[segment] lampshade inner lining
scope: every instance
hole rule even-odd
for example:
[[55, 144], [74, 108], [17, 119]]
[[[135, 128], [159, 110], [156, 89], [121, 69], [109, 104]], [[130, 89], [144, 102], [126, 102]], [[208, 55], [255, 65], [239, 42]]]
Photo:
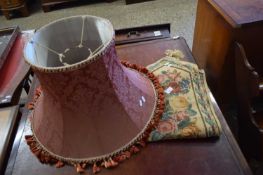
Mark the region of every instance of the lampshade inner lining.
[[62, 20], [57, 21], [46, 26], [40, 29], [36, 33], [32, 39], [27, 45], [25, 49], [25, 56], [27, 60], [35, 66], [52, 68], [53, 67], [59, 67], [72, 65], [93, 58], [96, 54], [100, 52], [109, 44], [113, 37], [113, 29], [110, 23], [103, 19], [95, 17], [85, 16], [80, 16], [78, 17], [66, 18]]

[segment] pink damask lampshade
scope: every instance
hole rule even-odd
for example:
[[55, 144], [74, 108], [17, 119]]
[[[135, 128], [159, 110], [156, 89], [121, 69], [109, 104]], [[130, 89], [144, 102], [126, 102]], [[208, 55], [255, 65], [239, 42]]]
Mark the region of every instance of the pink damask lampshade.
[[136, 145], [143, 145], [142, 143], [148, 136], [149, 132], [155, 125], [163, 110], [163, 96], [162, 89], [155, 77], [144, 68], [127, 63], [122, 64], [116, 54], [114, 40], [114, 31], [110, 22], [102, 18], [91, 16], [76, 16], [59, 20], [38, 29], [31, 41], [26, 46], [24, 52], [26, 62], [30, 64], [40, 83], [42, 94], [38, 94], [34, 109], [31, 113], [32, 136], [25, 137], [32, 151], [43, 163], [55, 163], [58, 168], [65, 163], [76, 166], [79, 173], [87, 165], [91, 164], [96, 167], [102, 166], [107, 167], [114, 166], [124, 159], [129, 157], [128, 153], [133, 153], [137, 150]]

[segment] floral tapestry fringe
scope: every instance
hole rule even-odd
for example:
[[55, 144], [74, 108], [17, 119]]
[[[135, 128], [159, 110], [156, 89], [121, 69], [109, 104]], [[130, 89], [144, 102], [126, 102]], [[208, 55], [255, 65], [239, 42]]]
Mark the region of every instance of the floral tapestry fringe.
[[[125, 67], [137, 70], [139, 72], [147, 76], [152, 82], [154, 86], [157, 93], [157, 102], [153, 118], [149, 123], [145, 131], [139, 139], [132, 145], [126, 148], [116, 155], [107, 158], [103, 160], [81, 161], [70, 161], [61, 159], [52, 155], [48, 152], [42, 148], [42, 146], [38, 143], [33, 135], [26, 135], [25, 137], [26, 141], [30, 148], [33, 154], [38, 158], [41, 163], [53, 165], [57, 168], [61, 168], [66, 164], [73, 165], [78, 173], [82, 173], [86, 171], [84, 170], [89, 167], [91, 168], [94, 174], [100, 172], [102, 168], [112, 168], [118, 166], [122, 162], [128, 159], [133, 155], [137, 153], [146, 146], [146, 142], [152, 130], [156, 128], [161, 117], [163, 113], [165, 105], [164, 100], [164, 91], [157, 78], [153, 73], [149, 72], [147, 68], [139, 66], [135, 64], [131, 64], [123, 60], [122, 63]], [[33, 110], [37, 101], [40, 96], [42, 91], [41, 87], [37, 88], [32, 102], [28, 104], [28, 109]]]

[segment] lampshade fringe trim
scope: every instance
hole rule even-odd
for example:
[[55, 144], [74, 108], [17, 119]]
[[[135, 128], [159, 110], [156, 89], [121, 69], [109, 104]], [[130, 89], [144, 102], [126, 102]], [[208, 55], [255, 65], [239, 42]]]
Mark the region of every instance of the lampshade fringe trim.
[[[140, 137], [139, 136], [134, 144], [130, 145], [117, 154], [108, 157], [103, 160], [91, 161], [87, 161], [83, 160], [77, 162], [73, 160], [65, 160], [59, 157], [54, 156], [45, 150], [38, 142], [34, 135], [25, 135], [25, 139], [30, 148], [31, 152], [38, 158], [41, 163], [53, 165], [57, 168], [60, 168], [67, 164], [74, 166], [78, 173], [84, 173], [87, 167], [91, 167], [93, 174], [100, 172], [102, 168], [113, 168], [118, 166], [119, 164], [128, 159], [133, 155], [137, 154], [140, 150], [146, 146], [146, 142], [148, 138], [151, 131], [156, 128], [163, 113], [165, 104], [164, 101], [164, 91], [157, 78], [153, 73], [149, 72], [147, 68], [139, 66], [135, 64], [132, 64], [126, 61], [120, 61], [124, 66], [128, 68], [134, 69], [143, 74], [151, 80], [154, 86], [157, 96], [157, 100], [153, 116], [151, 120], [145, 130]], [[38, 87], [35, 92], [34, 96], [33, 101], [28, 104], [28, 109], [33, 110], [37, 101], [40, 96], [42, 92], [41, 87]]]

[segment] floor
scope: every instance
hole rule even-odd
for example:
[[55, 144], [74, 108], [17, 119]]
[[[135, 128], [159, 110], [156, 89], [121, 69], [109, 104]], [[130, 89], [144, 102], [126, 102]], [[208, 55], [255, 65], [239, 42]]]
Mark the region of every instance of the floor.
[[128, 5], [125, 4], [125, 0], [118, 0], [110, 3], [104, 2], [85, 4], [84, 5], [57, 9], [47, 13], [44, 13], [41, 8], [40, 3], [35, 0], [30, 3], [30, 17], [16, 17], [10, 20], [6, 20], [4, 16], [0, 16], [0, 27], [19, 25], [22, 30], [38, 28], [48, 23], [57, 19], [69, 16], [86, 14], [91, 15], [100, 16], [109, 19], [113, 25], [115, 29], [130, 27], [154, 24], [171, 23], [171, 34], [175, 36], [179, 35], [185, 37], [190, 47], [192, 46], [194, 23], [195, 21], [196, 5], [197, 5], [196, 0], [157, 0], [134, 4]]

